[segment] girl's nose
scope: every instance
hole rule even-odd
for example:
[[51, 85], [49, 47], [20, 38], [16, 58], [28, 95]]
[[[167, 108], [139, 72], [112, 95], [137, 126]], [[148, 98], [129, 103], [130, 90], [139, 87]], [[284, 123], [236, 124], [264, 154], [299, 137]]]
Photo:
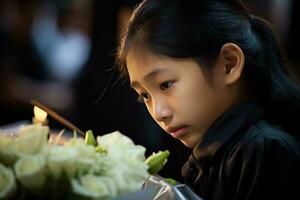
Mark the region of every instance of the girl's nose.
[[171, 121], [173, 114], [171, 109], [166, 102], [161, 101], [157, 101], [154, 105], [153, 110], [153, 116], [156, 121], [165, 123], [169, 123]]

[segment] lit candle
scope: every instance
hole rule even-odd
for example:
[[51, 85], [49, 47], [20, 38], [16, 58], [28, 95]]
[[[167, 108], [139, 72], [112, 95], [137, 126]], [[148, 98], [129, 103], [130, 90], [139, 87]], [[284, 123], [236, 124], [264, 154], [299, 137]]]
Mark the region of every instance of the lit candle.
[[35, 124], [39, 124], [46, 125], [48, 123], [47, 116], [47, 112], [46, 112], [38, 107], [36, 106], [34, 106], [34, 112], [33, 123]]

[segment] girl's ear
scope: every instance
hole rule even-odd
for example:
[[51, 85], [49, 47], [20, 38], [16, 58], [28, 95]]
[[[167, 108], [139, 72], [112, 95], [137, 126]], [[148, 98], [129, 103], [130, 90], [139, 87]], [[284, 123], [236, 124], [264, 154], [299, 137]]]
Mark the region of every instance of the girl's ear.
[[241, 78], [242, 72], [244, 68], [244, 60], [245, 60], [243, 51], [240, 48], [240, 47], [233, 43], [227, 43], [222, 46], [222, 47], [220, 51], [220, 57], [224, 64], [223, 69], [224, 74], [225, 82], [228, 85], [235, 83]]

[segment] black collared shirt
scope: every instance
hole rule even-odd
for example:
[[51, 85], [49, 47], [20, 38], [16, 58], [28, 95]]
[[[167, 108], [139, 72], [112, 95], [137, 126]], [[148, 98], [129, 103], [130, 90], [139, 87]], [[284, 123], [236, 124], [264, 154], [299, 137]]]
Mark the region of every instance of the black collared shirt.
[[221, 117], [212, 125], [199, 143], [194, 149], [192, 154], [182, 169], [182, 173], [186, 184], [190, 186], [193, 190], [206, 200], [232, 200], [276, 199], [299, 199], [300, 195], [300, 150], [299, 143], [292, 137], [278, 127], [264, 120], [263, 110], [256, 102], [248, 102], [235, 107]]

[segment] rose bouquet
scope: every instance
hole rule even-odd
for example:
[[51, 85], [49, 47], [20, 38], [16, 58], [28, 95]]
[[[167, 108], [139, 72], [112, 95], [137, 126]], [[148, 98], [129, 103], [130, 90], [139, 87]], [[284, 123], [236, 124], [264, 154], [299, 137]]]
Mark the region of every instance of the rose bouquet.
[[139, 145], [135, 145], [132, 140], [119, 132], [115, 132], [94, 138], [93, 133], [88, 131], [85, 138], [77, 137], [76, 132], [72, 138], [61, 145], [60, 139], [64, 131], [60, 132], [54, 141], [49, 142], [49, 127], [36, 124], [20, 127], [17, 137], [11, 137], [0, 133], [0, 199], [111, 199], [118, 197], [140, 190], [146, 178], [160, 170], [166, 162], [169, 152], [165, 151], [154, 154], [145, 159], [145, 148]]

